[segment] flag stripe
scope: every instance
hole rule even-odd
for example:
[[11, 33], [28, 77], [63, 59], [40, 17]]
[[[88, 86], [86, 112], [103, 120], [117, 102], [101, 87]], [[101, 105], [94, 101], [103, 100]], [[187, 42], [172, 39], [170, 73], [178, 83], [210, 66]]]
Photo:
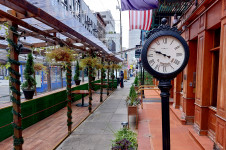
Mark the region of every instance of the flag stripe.
[[140, 24], [139, 29], [141, 29], [142, 25], [142, 16], [143, 16], [141, 12], [139, 10], [140, 16]]
[[[129, 30], [132, 30], [132, 25], [131, 27], [132, 24], [131, 19], [129, 19]], [[132, 18], [131, 17], [131, 11], [129, 11], [129, 18]]]
[[147, 21], [145, 30], [148, 30], [149, 23], [150, 21], [150, 13], [148, 11], [148, 20]]
[[137, 29], [146, 30], [150, 30], [152, 21], [152, 10], [139, 11], [131, 10], [129, 12], [129, 16], [130, 30]]
[[150, 13], [150, 20], [149, 25], [147, 30], [150, 30], [152, 22], [152, 10]]
[[145, 28], [146, 18], [146, 11], [143, 11], [144, 17], [143, 18], [143, 22], [142, 20], [143, 24], [143, 28], [142, 26], [143, 30]]

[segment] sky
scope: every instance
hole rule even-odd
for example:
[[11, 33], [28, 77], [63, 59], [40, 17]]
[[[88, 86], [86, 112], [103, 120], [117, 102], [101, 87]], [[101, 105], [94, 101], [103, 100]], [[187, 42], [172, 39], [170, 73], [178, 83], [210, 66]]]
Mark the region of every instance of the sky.
[[[88, 0], [84, 0], [85, 2], [89, 7], [92, 11], [97, 12], [103, 11], [110, 10], [115, 21], [115, 28], [117, 33], [120, 33], [120, 14], [118, 9], [116, 9], [116, 6], [118, 6], [118, 1], [120, 1], [119, 2], [121, 6], [121, 1], [119, 0]], [[129, 40], [129, 15], [128, 11], [122, 11], [122, 43], [123, 47], [124, 47], [128, 48]]]

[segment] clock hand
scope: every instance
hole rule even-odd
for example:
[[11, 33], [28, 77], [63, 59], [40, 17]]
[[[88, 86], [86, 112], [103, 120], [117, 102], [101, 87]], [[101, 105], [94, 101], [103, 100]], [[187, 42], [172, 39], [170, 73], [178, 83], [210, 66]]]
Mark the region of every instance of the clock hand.
[[155, 53], [162, 54], [160, 51], [155, 51]]
[[165, 54], [161, 54], [165, 57], [171, 58], [172, 57]]
[[161, 54], [165, 57], [171, 58], [171, 56], [169, 56], [160, 52], [161, 51], [155, 51], [155, 53]]

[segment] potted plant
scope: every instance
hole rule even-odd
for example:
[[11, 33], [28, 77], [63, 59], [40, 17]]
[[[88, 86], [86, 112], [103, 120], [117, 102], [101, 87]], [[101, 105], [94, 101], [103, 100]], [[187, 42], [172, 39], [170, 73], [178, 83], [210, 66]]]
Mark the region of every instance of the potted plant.
[[76, 68], [75, 72], [74, 79], [76, 85], [80, 85], [81, 80], [79, 79], [80, 73], [80, 68], [79, 63], [77, 60]]
[[134, 132], [126, 128], [123, 128], [121, 129], [115, 133], [114, 132], [115, 140], [112, 141], [112, 150], [137, 150], [138, 146], [137, 138], [137, 134]]
[[138, 76], [136, 76], [134, 82], [136, 92], [138, 89]]
[[130, 91], [129, 95], [126, 100], [126, 101], [128, 108], [128, 123], [129, 121], [129, 115], [136, 115], [136, 129], [138, 126], [138, 105], [140, 104], [140, 100], [139, 102], [138, 97], [134, 87], [134, 85], [132, 85], [130, 89]]
[[29, 56], [28, 57], [24, 72], [24, 75], [26, 80], [22, 85], [22, 89], [26, 100], [27, 99], [32, 99], [35, 91], [35, 87], [36, 83], [35, 79], [33, 78], [34, 70], [34, 66], [33, 57], [31, 53], [27, 55]]

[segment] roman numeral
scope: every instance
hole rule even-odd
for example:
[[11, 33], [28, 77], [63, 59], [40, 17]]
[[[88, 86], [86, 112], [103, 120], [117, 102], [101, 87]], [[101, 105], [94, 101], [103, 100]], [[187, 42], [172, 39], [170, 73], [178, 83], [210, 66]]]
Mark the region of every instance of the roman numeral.
[[166, 70], [166, 66], [163, 66], [163, 72], [168, 72]]
[[151, 59], [149, 62], [149, 63], [152, 67], [155, 63], [154, 59]]
[[181, 53], [176, 53], [177, 58], [178, 57], [184, 55]]
[[174, 48], [176, 50], [180, 48], [180, 46], [178, 46]]
[[167, 44], [167, 38], [163, 38], [163, 43], [166, 44]]
[[153, 54], [149, 54], [148, 57], [153, 57]]
[[159, 67], [161, 67], [157, 64], [154, 69], [158, 71], [159, 71]]
[[173, 39], [170, 45], [172, 45], [172, 44], [174, 41]]
[[159, 45], [160, 45], [160, 43], [157, 39], [156, 41], [156, 44]]
[[174, 69], [171, 64], [170, 63], [170, 67]]
[[180, 61], [176, 59], [175, 58], [174, 63], [177, 65], [179, 65]]

